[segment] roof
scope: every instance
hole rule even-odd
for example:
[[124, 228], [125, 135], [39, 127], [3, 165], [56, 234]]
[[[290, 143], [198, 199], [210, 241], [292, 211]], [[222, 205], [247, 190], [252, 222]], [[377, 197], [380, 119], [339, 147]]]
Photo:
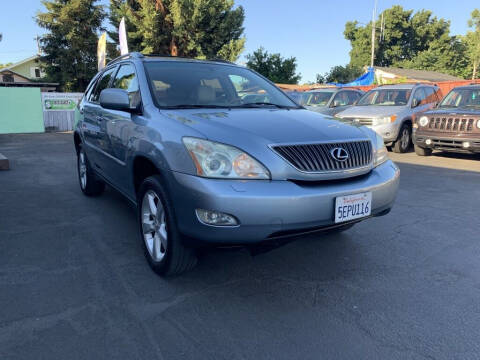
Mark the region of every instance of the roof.
[[380, 70], [386, 73], [392, 74], [401, 77], [405, 77], [411, 80], [426, 81], [436, 82], [441, 81], [448, 81], [463, 80], [463, 79], [447, 74], [442, 73], [433, 71], [422, 70], [408, 69], [397, 68], [387, 67], [377, 67], [376, 65], [375, 70]]
[[416, 84], [408, 83], [403, 83], [398, 84], [395, 84], [381, 85], [374, 89], [384, 88], [401, 89], [408, 89], [408, 90], [412, 89], [416, 86], [421, 85], [434, 85], [432, 84], [428, 84], [420, 83]]
[[9, 68], [2, 68], [1, 70], [0, 68], [0, 73], [6, 72], [11, 73], [26, 80], [26, 81], [30, 81], [31, 80], [26, 77], [14, 71]]
[[35, 55], [28, 58], [22, 60], [16, 63], [12, 64], [7, 67], [0, 70], [0, 72], [6, 69], [9, 69], [14, 68], [30, 61], [35, 60], [41, 57], [39, 56], [41, 55]]

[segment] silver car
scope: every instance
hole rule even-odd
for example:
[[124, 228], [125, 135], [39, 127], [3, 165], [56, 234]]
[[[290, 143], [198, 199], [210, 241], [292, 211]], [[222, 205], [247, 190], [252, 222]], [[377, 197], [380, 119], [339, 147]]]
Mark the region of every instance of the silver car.
[[382, 139], [368, 128], [344, 124], [307, 110], [296, 104], [272, 83], [251, 70], [227, 62], [194, 60], [171, 57], [150, 57], [135, 53], [114, 60], [93, 79], [78, 107], [78, 121], [75, 126], [74, 141], [77, 153], [79, 185], [86, 196], [99, 196], [107, 183], [120, 192], [136, 206], [139, 226], [138, 232], [149, 264], [158, 274], [175, 274], [190, 269], [196, 263], [195, 248], [203, 244], [256, 244], [294, 235], [329, 230], [341, 231], [364, 219], [387, 214], [393, 205], [399, 183], [399, 168], [390, 160]]
[[334, 116], [338, 113], [345, 110], [353, 105], [361, 98], [364, 93], [363, 91], [354, 89], [338, 88], [327, 88], [323, 89], [319, 89], [303, 92], [300, 104], [308, 109], [325, 115]]
[[369, 91], [358, 101], [356, 105], [337, 114], [337, 117], [355, 122], [373, 129], [383, 138], [387, 146], [391, 146], [394, 152], [402, 153], [406, 152], [410, 149], [412, 141], [412, 129], [413, 119], [424, 112], [431, 109], [436, 106], [441, 99], [441, 94], [439, 89], [436, 85], [420, 84], [401, 84], [397, 85], [387, 85], [378, 87]]

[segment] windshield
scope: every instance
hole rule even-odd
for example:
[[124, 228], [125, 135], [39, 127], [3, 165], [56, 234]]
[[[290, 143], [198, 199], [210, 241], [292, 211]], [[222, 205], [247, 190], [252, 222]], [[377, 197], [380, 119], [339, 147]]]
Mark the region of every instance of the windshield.
[[279, 89], [264, 79], [248, 69], [234, 66], [208, 63], [169, 61], [153, 61], [144, 63], [152, 93], [157, 105], [162, 108], [195, 108], [200, 107], [210, 108], [223, 107], [227, 108], [236, 107], [259, 107], [268, 106], [284, 108], [300, 108]]
[[368, 92], [358, 101], [357, 105], [364, 106], [368, 105], [387, 106], [402, 106], [407, 105], [410, 97], [411, 91], [410, 89], [379, 89], [377, 90], [372, 90]]
[[303, 103], [304, 105], [313, 106], [326, 106], [334, 93], [335, 92], [305, 92], [303, 96]]
[[455, 89], [448, 93], [447, 95], [440, 104], [440, 107], [480, 107], [480, 89]]

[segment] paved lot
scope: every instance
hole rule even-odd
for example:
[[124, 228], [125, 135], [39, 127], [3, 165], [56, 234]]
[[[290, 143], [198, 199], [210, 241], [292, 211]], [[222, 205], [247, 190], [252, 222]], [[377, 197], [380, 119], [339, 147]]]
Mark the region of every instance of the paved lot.
[[75, 170], [75, 158], [71, 134], [0, 136], [0, 151], [10, 158], [12, 171], [0, 172], [0, 359], [372, 359], [478, 359], [480, 355], [480, 158], [471, 156], [435, 156], [419, 160], [414, 154], [395, 155], [402, 172], [401, 186], [396, 207], [388, 216], [363, 222], [340, 236], [308, 236], [264, 254], [252, 256], [245, 249], [209, 251], [203, 254], [197, 269], [181, 277], [163, 280], [152, 273], [144, 260], [132, 207], [110, 188], [100, 199], [83, 198], [78, 187]]

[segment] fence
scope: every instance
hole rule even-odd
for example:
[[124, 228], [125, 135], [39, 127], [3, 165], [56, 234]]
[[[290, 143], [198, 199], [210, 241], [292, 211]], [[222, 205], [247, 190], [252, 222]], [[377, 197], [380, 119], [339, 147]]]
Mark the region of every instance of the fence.
[[75, 108], [83, 94], [81, 93], [58, 93], [50, 92], [48, 93], [42, 93], [42, 102], [44, 123], [46, 131], [54, 132], [57, 131], [72, 131], [75, 120]]

